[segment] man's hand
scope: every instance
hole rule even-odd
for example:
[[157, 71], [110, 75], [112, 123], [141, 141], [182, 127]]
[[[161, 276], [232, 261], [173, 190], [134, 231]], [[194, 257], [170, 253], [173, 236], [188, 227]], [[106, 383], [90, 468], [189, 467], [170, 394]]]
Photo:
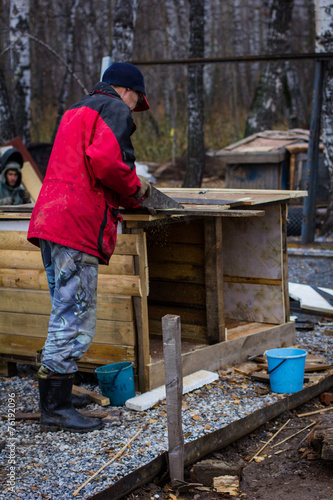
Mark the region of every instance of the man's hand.
[[29, 203], [31, 202], [31, 198], [30, 194], [27, 190], [23, 190], [18, 192], [23, 202], [23, 204]]
[[12, 197], [10, 196], [3, 198], [0, 200], [0, 205], [13, 205], [13, 201], [14, 201]]
[[147, 198], [150, 196], [151, 192], [151, 188], [150, 184], [146, 178], [144, 176], [138, 175], [142, 187], [139, 188], [137, 192], [133, 195], [133, 198], [137, 200], [141, 200], [143, 197]]

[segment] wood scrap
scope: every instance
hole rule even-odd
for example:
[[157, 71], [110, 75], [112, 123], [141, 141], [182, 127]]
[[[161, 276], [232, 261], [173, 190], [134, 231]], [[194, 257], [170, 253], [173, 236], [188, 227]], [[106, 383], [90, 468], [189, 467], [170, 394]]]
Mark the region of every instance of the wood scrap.
[[[122, 410], [112, 410], [103, 409], [99, 410], [77, 410], [82, 415], [88, 417], [101, 418], [105, 422], [114, 422], [121, 421], [122, 414], [123, 414]], [[15, 418], [16, 421], [23, 420], [27, 421], [28, 420], [39, 420], [41, 415], [40, 412], [30, 413], [26, 413], [22, 412], [20, 413], [16, 413]]]
[[252, 362], [247, 362], [240, 365], [234, 366], [234, 370], [235, 372], [245, 376], [248, 376], [255, 372], [259, 370], [258, 366], [256, 363]]
[[301, 417], [310, 416], [311, 415], [320, 413], [328, 411], [333, 410], [333, 406], [331, 407], [322, 409], [311, 412], [300, 414], [299, 414], [296, 416]]
[[84, 394], [88, 394], [91, 398], [93, 402], [98, 404], [102, 406], [105, 406], [110, 405], [110, 399], [93, 391], [88, 390], [75, 385], [73, 385], [72, 393], [76, 395]]
[[271, 447], [273, 448], [280, 445], [290, 439], [294, 437], [300, 433], [315, 425], [315, 423], [311, 423], [306, 427], [298, 431], [290, 436], [289, 436], [283, 440], [278, 443], [275, 444]]
[[290, 419], [284, 424], [283, 424], [281, 428], [268, 440], [265, 444], [249, 461], [250, 464], [252, 461], [253, 460], [260, 455], [260, 454], [273, 439], [277, 436], [290, 421], [292, 419]]
[[308, 437], [307, 443], [311, 453], [312, 452], [319, 455], [322, 459], [329, 460], [333, 460], [333, 429], [328, 422], [319, 422], [311, 432]]
[[77, 488], [73, 494], [73, 496], [77, 496], [81, 490], [83, 488], [93, 479], [105, 468], [108, 466], [123, 454], [123, 453], [126, 449], [138, 436], [143, 430], [143, 428], [142, 428], [137, 431], [137, 432], [121, 449], [114, 457], [107, 462], [95, 473], [91, 476], [78, 488]]
[[238, 496], [239, 494], [239, 480], [238, 476], [234, 476], [227, 475], [213, 478], [213, 487], [217, 493], [227, 493], [231, 496]]

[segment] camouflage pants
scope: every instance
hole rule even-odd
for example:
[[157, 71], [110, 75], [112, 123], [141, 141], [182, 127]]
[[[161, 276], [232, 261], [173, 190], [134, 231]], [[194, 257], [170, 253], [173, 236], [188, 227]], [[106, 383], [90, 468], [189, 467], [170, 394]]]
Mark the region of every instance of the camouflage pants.
[[43, 262], [46, 272], [52, 305], [47, 338], [42, 353], [42, 365], [53, 372], [70, 374], [78, 370], [76, 361], [80, 359], [88, 349], [94, 336], [96, 325], [98, 258], [77, 250], [44, 240], [40, 240], [40, 245]]

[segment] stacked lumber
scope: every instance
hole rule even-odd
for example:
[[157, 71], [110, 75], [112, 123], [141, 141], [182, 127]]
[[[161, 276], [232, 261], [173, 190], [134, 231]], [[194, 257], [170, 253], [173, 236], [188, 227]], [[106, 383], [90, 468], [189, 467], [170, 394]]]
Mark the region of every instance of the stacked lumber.
[[[48, 324], [51, 307], [47, 281], [39, 249], [28, 242], [24, 231], [0, 231], [0, 353], [25, 358], [34, 358], [37, 350], [42, 348], [47, 335]], [[109, 266], [99, 266], [97, 322], [96, 333], [92, 344], [80, 364], [80, 369], [122, 361], [135, 361], [136, 336], [133, 309], [133, 297], [140, 297], [142, 293], [142, 283], [134, 268], [134, 258], [139, 252], [139, 234], [123, 234], [118, 236], [116, 249]]]

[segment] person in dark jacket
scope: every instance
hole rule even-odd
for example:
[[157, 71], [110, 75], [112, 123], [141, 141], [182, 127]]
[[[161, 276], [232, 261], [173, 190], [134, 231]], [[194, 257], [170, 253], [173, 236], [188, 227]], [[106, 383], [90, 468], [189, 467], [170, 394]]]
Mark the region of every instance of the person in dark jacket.
[[118, 207], [135, 208], [151, 192], [148, 180], [136, 174], [134, 149], [130, 138], [135, 128], [132, 116], [132, 111], [144, 111], [149, 109], [143, 76], [139, 69], [128, 63], [115, 63], [106, 70], [102, 79], [90, 93], [67, 110], [62, 119], [56, 136], [42, 188], [33, 211], [28, 232], [28, 240], [40, 247], [49, 285], [52, 307], [47, 337], [42, 354], [41, 366], [38, 373], [41, 410], [41, 430], [63, 430], [75, 432], [86, 432], [101, 428], [101, 420], [82, 416], [74, 409], [71, 396], [74, 375], [77, 370], [77, 362], [89, 348], [95, 332], [98, 264], [107, 264], [115, 248], [118, 222], [122, 220]]
[[21, 168], [20, 164], [14, 161], [12, 161], [7, 163], [1, 173], [0, 180], [0, 205], [16, 205], [30, 203], [31, 201], [30, 193], [22, 186], [21, 181]]

